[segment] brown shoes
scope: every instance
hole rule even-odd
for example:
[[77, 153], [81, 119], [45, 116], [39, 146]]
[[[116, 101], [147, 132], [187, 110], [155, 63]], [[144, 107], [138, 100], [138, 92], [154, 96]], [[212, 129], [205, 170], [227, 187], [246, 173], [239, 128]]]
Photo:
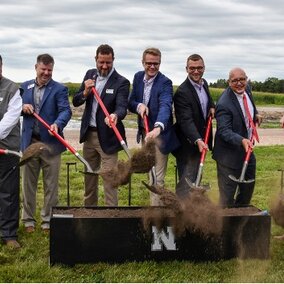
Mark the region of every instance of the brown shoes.
[[42, 228], [42, 231], [45, 233], [49, 233], [50, 229], [48, 228]]
[[32, 226], [27, 226], [29, 227], [25, 227], [26, 234], [27, 233], [33, 233], [35, 230], [36, 229]]
[[16, 241], [18, 240], [7, 240], [5, 241], [4, 241], [6, 246], [11, 249], [17, 249], [21, 248], [21, 245]]

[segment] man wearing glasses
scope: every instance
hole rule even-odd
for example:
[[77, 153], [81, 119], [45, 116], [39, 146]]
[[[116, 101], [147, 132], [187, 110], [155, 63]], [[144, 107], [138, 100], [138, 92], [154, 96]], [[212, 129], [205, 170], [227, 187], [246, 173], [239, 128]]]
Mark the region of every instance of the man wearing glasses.
[[212, 147], [212, 129], [211, 127], [208, 145], [203, 141], [205, 136], [206, 124], [209, 116], [214, 117], [215, 108], [213, 100], [210, 94], [207, 82], [203, 77], [205, 69], [203, 58], [198, 54], [193, 54], [188, 57], [186, 64], [187, 77], [183, 83], [177, 89], [174, 96], [174, 106], [177, 125], [176, 129], [178, 137], [181, 143], [181, 146], [175, 154], [179, 179], [176, 189], [177, 196], [183, 197], [187, 195], [190, 189], [184, 178], [189, 179], [193, 184], [197, 177], [200, 160], [202, 149], [207, 149]]
[[228, 80], [229, 86], [222, 94], [217, 103], [216, 110], [217, 129], [214, 142], [213, 157], [217, 163], [217, 173], [220, 196], [220, 205], [223, 207], [249, 205], [254, 189], [255, 184], [256, 160], [253, 152], [250, 155], [244, 177], [244, 181], [251, 181], [246, 183], [236, 182], [232, 177], [239, 179], [241, 175], [247, 151], [252, 151], [254, 144], [254, 140], [258, 138], [255, 127], [256, 124], [260, 125], [261, 121], [261, 117], [257, 112], [250, 89], [245, 71], [240, 68], [235, 68], [230, 71]]
[[[137, 72], [134, 76], [132, 93], [130, 95], [128, 107], [131, 112], [138, 114], [138, 128], [137, 141], [139, 144], [141, 137], [146, 141], [152, 138], [158, 138], [160, 142], [156, 148], [156, 163], [155, 167], [156, 177], [156, 185], [163, 188], [164, 186], [164, 180], [167, 168], [168, 154], [176, 148], [178, 144], [173, 127], [172, 104], [173, 88], [171, 80], [169, 79], [159, 71], [161, 60], [161, 53], [159, 49], [155, 48], [148, 48], [143, 52], [142, 63], [144, 70]], [[151, 193], [151, 205], [156, 206], [163, 205], [160, 201], [159, 197], [155, 194]], [[149, 133], [145, 134], [145, 127], [143, 123], [143, 118], [145, 114], [147, 116], [149, 124]], [[151, 185], [155, 182], [150, 174], [150, 183]]]
[[[125, 142], [125, 129], [122, 121], [127, 113], [127, 107], [130, 85], [129, 81], [118, 73], [113, 66], [114, 58], [114, 52], [112, 47], [106, 44], [102, 44], [97, 49], [95, 58], [96, 64], [96, 68], [88, 70], [85, 76], [78, 92], [74, 94], [73, 101], [73, 105], [77, 107], [85, 103], [85, 107], [82, 119], [80, 133], [80, 143], [83, 143], [83, 156], [95, 172], [101, 167], [102, 171], [108, 171], [117, 163], [118, 157], [118, 151], [122, 150], [120, 142], [117, 138], [112, 128], [109, 120], [98, 103], [92, 91], [92, 87], [95, 87], [101, 99], [109, 113], [113, 123], [115, 124]], [[98, 206], [98, 175], [85, 175], [85, 187], [84, 206]], [[111, 181], [103, 179], [105, 205], [110, 206], [118, 206], [118, 198], [117, 189], [113, 188]]]

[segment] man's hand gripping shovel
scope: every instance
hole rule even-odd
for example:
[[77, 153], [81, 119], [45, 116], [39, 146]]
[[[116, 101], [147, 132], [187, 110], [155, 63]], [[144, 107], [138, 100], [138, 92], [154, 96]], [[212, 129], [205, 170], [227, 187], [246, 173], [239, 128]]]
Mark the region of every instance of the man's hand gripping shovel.
[[[201, 153], [200, 161], [198, 171], [195, 182], [190, 181], [188, 178], [184, 178], [191, 189], [205, 191], [210, 189], [210, 187], [208, 184], [204, 185], [199, 184], [201, 183], [201, 182], [204, 164], [205, 159], [208, 149], [204, 147]], [[211, 114], [208, 118], [205, 135], [204, 139], [204, 143], [207, 145], [208, 144], [209, 136], [212, 124], [212, 118]]]
[[[239, 178], [234, 177], [236, 176], [230, 175], [229, 174], [229, 178], [234, 181], [238, 183], [250, 183], [254, 182], [254, 179], [245, 180], [245, 175], [248, 165], [249, 160], [252, 152], [253, 152], [253, 148], [249, 146], [249, 148], [247, 152], [246, 153], [245, 159], [243, 164], [241, 174]], [[252, 133], [250, 141], [254, 144], [255, 140], [259, 143], [259, 137], [257, 132], [256, 127], [253, 123], [252, 126]]]
[[96, 87], [92, 87], [92, 91], [98, 103], [102, 109], [105, 115], [109, 120], [110, 125], [119, 141], [123, 149], [127, 155], [130, 160], [131, 157], [131, 153], [126, 143], [119, 132], [115, 124], [111, 118], [109, 113], [100, 97], [100, 96], [95, 88]]

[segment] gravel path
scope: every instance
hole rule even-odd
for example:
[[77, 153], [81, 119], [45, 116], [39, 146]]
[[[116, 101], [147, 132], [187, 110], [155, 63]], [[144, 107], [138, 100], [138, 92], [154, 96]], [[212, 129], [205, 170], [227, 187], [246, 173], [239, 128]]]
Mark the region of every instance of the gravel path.
[[[256, 144], [261, 146], [274, 145], [284, 145], [284, 129], [276, 128], [278, 129], [265, 129], [259, 128], [258, 131], [260, 139], [260, 143]], [[65, 139], [77, 150], [81, 150], [83, 145], [79, 143], [79, 130], [80, 124], [73, 126], [69, 123], [64, 131]], [[264, 121], [267, 120], [279, 121], [280, 117], [284, 114], [284, 107], [274, 107], [258, 106], [257, 108], [260, 114], [264, 117]], [[136, 129], [132, 128], [127, 128], [126, 131], [127, 142], [129, 148], [136, 148], [140, 146], [140, 145], [136, 143]], [[84, 108], [81, 108], [79, 112], [78, 108], [73, 108], [73, 112], [77, 111], [77, 116], [80, 116]]]
[[[265, 129], [259, 128], [258, 131], [259, 137], [261, 142], [256, 144], [262, 146], [275, 145], [284, 145], [284, 129]], [[77, 150], [81, 150], [83, 145], [79, 143], [79, 130], [69, 129], [65, 129], [64, 133], [65, 135], [65, 139]], [[128, 128], [127, 127], [126, 131], [128, 147], [131, 148], [136, 148], [140, 146], [136, 142], [136, 129]]]

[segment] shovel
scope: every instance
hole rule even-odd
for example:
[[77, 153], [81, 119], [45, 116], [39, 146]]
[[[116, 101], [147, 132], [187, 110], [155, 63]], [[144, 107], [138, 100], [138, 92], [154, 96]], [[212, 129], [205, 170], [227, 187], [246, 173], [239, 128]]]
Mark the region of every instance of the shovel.
[[23, 155], [19, 152], [14, 151], [12, 150], [4, 149], [0, 149], [0, 155], [2, 154], [9, 155], [13, 155], [17, 156], [21, 158], [22, 156]]
[[[201, 153], [200, 161], [197, 176], [195, 182], [190, 181], [188, 178], [185, 178], [186, 181], [190, 188], [199, 190], [203, 190], [205, 191], [210, 189], [210, 186], [208, 185], [200, 185], [201, 180], [202, 176], [205, 158], [207, 153], [208, 149], [204, 148], [203, 149]], [[212, 116], [210, 115], [207, 123], [204, 141], [205, 144], [208, 144], [210, 130], [212, 125]]]
[[[153, 185], [156, 185], [157, 184], [157, 180], [155, 167], [154, 165], [151, 169], [150, 173], [153, 181]], [[146, 114], [143, 116], [143, 120], [145, 129], [146, 136], [149, 132], [149, 127], [148, 118]]]
[[[248, 165], [249, 160], [252, 152], [253, 152], [253, 148], [251, 147], [250, 146], [246, 154], [244, 162], [242, 168], [241, 174], [239, 178], [234, 177], [236, 176], [230, 175], [229, 174], [229, 178], [234, 181], [238, 183], [242, 183], [245, 184], [254, 182], [254, 179], [245, 180], [245, 175]], [[259, 141], [259, 137], [255, 126], [253, 123], [252, 128], [251, 142], [254, 144], [254, 137], [258, 143]]]
[[75, 155], [77, 159], [78, 159], [86, 166], [87, 170], [84, 174], [97, 174], [97, 173], [93, 171], [88, 162], [74, 149], [71, 145], [67, 143], [67, 141], [62, 138], [58, 133], [51, 129], [50, 125], [36, 113], [34, 111], [33, 114], [37, 120], [41, 122], [59, 141], [67, 148], [68, 148], [71, 153]]
[[115, 124], [112, 120], [109, 113], [99, 95], [95, 87], [92, 87], [92, 91], [96, 99], [103, 111], [106, 117], [108, 118], [112, 128], [122, 147], [126, 153], [129, 159], [130, 157], [131, 159], [131, 154], [129, 149], [126, 144], [126, 143], [119, 132]]

